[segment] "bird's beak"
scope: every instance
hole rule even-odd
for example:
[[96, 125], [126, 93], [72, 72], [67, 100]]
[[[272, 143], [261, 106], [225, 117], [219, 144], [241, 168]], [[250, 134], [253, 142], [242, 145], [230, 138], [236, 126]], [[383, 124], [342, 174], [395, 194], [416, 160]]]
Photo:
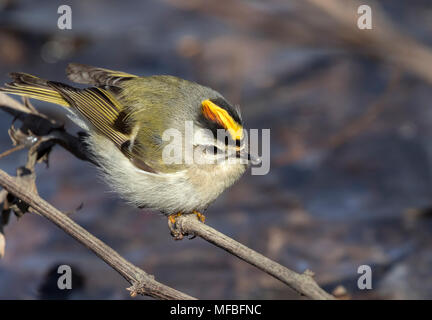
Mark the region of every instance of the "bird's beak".
[[261, 164], [262, 161], [261, 158], [258, 157], [249, 153], [250, 152], [241, 151], [237, 151], [236, 154], [237, 157], [243, 159], [247, 160], [253, 165], [257, 165]]

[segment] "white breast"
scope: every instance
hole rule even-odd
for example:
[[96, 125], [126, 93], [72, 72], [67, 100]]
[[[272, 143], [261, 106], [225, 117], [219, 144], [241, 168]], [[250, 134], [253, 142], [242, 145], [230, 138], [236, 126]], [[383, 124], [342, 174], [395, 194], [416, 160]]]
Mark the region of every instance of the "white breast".
[[182, 212], [202, 211], [212, 202], [228, 187], [238, 180], [245, 170], [245, 166], [240, 164], [223, 164], [213, 165], [212, 168], [195, 166], [179, 172], [167, 174], [156, 174], [143, 171], [134, 166], [110, 140], [100, 135], [92, 134], [88, 141], [96, 160], [101, 165], [103, 178], [107, 181], [111, 188], [127, 201], [136, 206], [154, 209], [167, 214]]

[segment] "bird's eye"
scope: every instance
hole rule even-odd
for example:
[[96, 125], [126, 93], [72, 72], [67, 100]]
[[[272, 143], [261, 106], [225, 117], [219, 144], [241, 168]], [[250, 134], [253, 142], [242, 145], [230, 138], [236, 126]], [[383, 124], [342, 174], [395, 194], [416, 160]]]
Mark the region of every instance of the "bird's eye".
[[[233, 144], [233, 140], [231, 139], [227, 136], [226, 135], [224, 139], [225, 145]], [[236, 139], [235, 141], [234, 139], [234, 143], [236, 147], [240, 147], [242, 142], [240, 139]]]

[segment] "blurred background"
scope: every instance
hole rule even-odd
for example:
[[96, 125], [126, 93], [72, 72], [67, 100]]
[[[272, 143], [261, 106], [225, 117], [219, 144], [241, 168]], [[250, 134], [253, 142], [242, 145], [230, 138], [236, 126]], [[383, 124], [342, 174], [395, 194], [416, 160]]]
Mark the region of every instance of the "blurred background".
[[[372, 8], [372, 30], [358, 30], [357, 23], [359, 2], [344, 0], [306, 0], [230, 1], [226, 0], [68, 1], [72, 9], [72, 30], [59, 30], [57, 26], [59, 1], [0, 0], [0, 84], [8, 81], [7, 73], [13, 71], [32, 73], [51, 80], [66, 81], [64, 70], [68, 62], [79, 62], [141, 75], [169, 74], [195, 81], [218, 90], [233, 103], [240, 104], [247, 128], [271, 128], [271, 171], [266, 176], [251, 176], [249, 172], [210, 207], [206, 214], [209, 225], [299, 273], [309, 268], [315, 272], [318, 283], [331, 292], [342, 285], [350, 297], [356, 299], [432, 299], [432, 175], [432, 6], [429, 0], [401, 0], [361, 1]], [[49, 168], [39, 164], [37, 181], [40, 195], [64, 212], [73, 212], [72, 218], [132, 262], [152, 274], [163, 283], [202, 299], [282, 299], [299, 298], [288, 287], [232, 256], [200, 239], [175, 241], [169, 235], [166, 219], [159, 215], [127, 206], [99, 180], [96, 168], [75, 158], [57, 146], [50, 156]], [[14, 217], [5, 228], [6, 244], [5, 256], [0, 260], [0, 299], [74, 298], [91, 299], [127, 299], [126, 283], [120, 276], [78, 243], [45, 219], [33, 214], [26, 214], [18, 221]], [[71, 264], [74, 274], [74, 289], [65, 293], [55, 290], [58, 264]], [[0, 160], [0, 168], [11, 174], [26, 161], [26, 152], [18, 152]], [[12, 147], [7, 132], [13, 118], [3, 111], [0, 115], [0, 153]], [[365, 263], [373, 269], [373, 290], [359, 290], [357, 268]], [[59, 107], [33, 101], [37, 108], [61, 114]]]

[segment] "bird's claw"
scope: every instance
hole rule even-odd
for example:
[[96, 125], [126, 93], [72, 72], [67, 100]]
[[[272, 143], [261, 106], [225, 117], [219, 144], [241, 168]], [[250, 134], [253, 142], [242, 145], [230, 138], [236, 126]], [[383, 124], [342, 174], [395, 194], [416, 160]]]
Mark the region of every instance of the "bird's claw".
[[[181, 230], [177, 224], [176, 218], [180, 217], [183, 214], [180, 212], [178, 213], [172, 214], [168, 216], [168, 224], [172, 237], [176, 240], [181, 240], [186, 236], [190, 236], [188, 235], [190, 234], [186, 233], [182, 230]], [[197, 218], [200, 222], [205, 223], [205, 216], [201, 213], [197, 211], [193, 211], [193, 214], [195, 214]], [[190, 235], [192, 236], [188, 239], [193, 239], [197, 236], [195, 235]]]
[[178, 213], [172, 214], [168, 216], [168, 224], [170, 231], [172, 237], [176, 240], [182, 240], [185, 235], [178, 227], [176, 220], [176, 218], [182, 215], [180, 212]]
[[193, 212], [197, 217], [197, 218], [200, 222], [205, 223], [205, 219], [206, 219], [205, 215], [197, 211], [193, 211]]

